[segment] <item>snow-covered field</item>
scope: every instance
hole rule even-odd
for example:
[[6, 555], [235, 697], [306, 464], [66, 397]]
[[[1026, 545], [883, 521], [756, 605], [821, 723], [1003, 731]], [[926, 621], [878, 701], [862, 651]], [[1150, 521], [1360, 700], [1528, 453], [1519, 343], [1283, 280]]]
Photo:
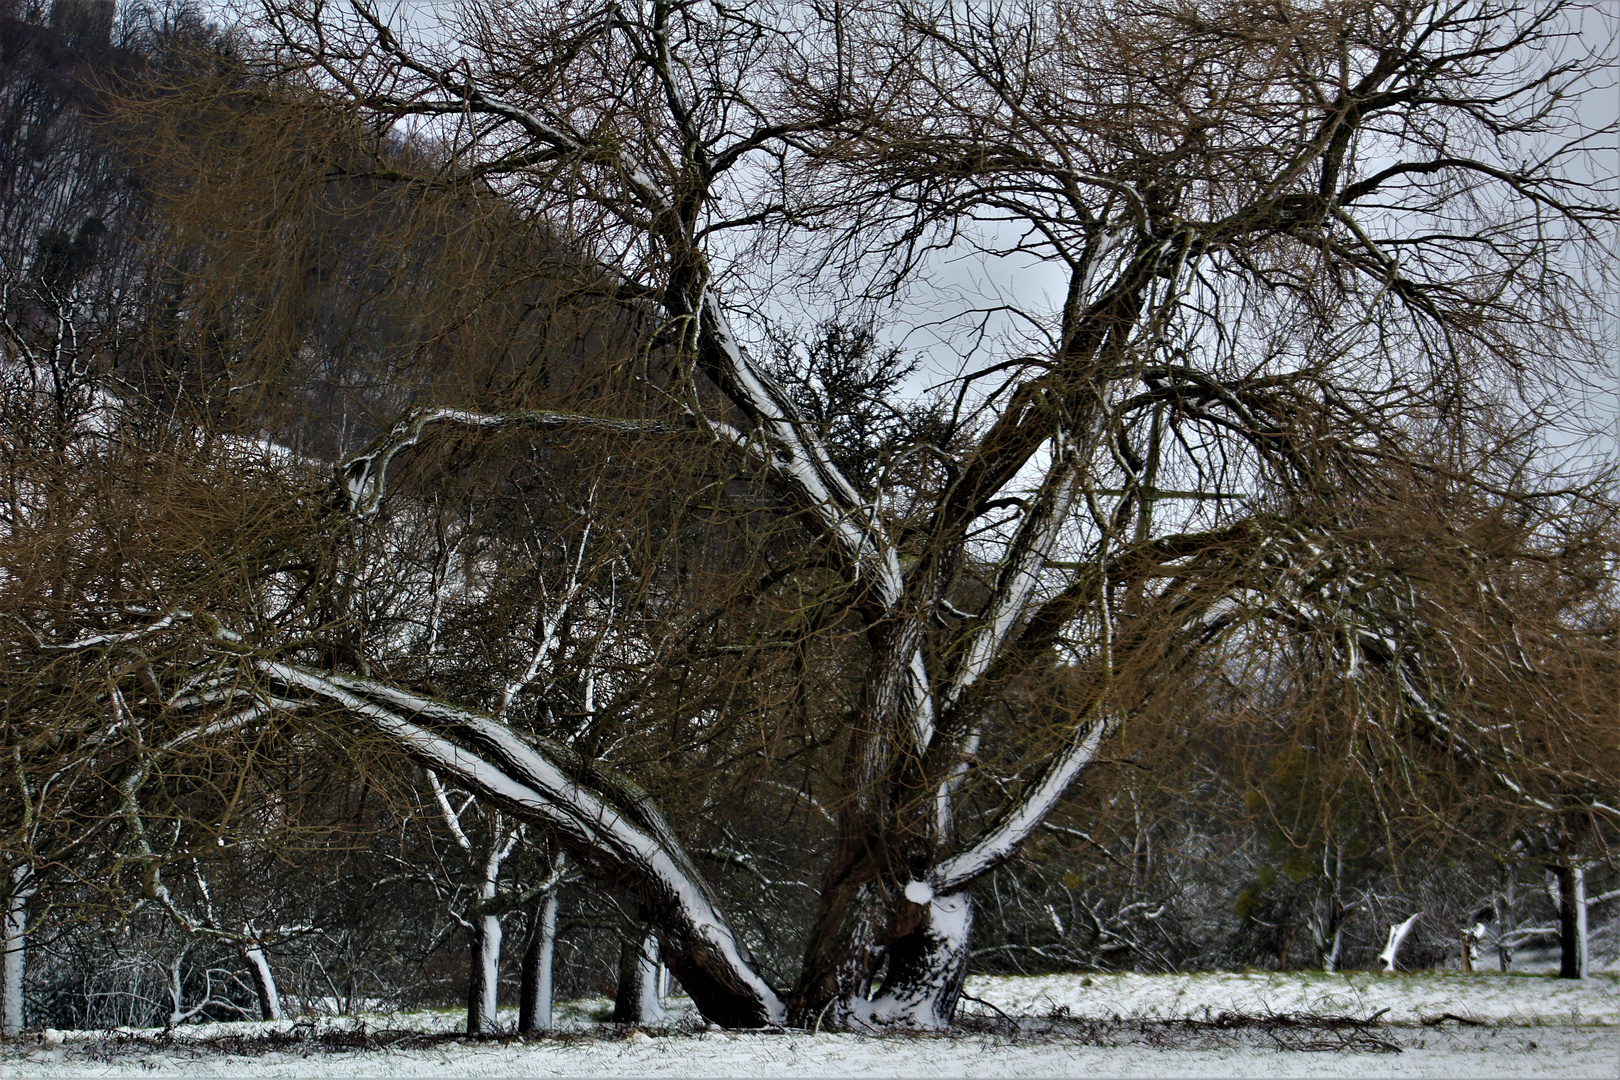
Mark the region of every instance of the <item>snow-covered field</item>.
[[1170, 976], [1110, 975], [970, 979], [962, 1030], [949, 1035], [862, 1035], [796, 1032], [740, 1033], [708, 1029], [676, 998], [667, 1028], [629, 1031], [593, 1021], [605, 1002], [583, 1002], [562, 1010], [563, 1032], [545, 1038], [473, 1040], [455, 1037], [458, 1013], [422, 1013], [272, 1024], [216, 1024], [187, 1027], [166, 1040], [161, 1032], [43, 1033], [0, 1051], [0, 1077], [172, 1076], [341, 1077], [512, 1076], [1109, 1076], [1620, 1077], [1620, 980], [1608, 973], [1577, 984], [1544, 977], [1431, 973], [1400, 976], [1214, 973]]

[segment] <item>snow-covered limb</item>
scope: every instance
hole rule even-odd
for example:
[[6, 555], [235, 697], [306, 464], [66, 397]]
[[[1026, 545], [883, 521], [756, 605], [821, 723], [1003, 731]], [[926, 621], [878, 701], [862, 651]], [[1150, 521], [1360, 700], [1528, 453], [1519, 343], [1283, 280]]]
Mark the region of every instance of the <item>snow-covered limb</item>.
[[[958, 703], [964, 692], [988, 671], [1002, 652], [1012, 632], [1022, 625], [1042, 570], [1046, 567], [1076, 496], [1078, 485], [1078, 461], [1069, 440], [1061, 435], [1053, 441], [1053, 461], [1037, 495], [1023, 517], [1004, 557], [987, 608], [972, 622], [951, 676], [939, 694], [939, 713], [946, 713]], [[958, 761], [951, 764], [936, 793], [936, 830], [941, 837], [949, 835], [955, 793], [968, 773], [967, 759], [977, 753], [980, 734], [976, 724], [968, 731]]]
[[841, 1004], [844, 1023], [856, 1026], [902, 1024], [935, 1030], [949, 1025], [966, 976], [973, 913], [971, 896], [964, 891], [937, 894], [925, 883], [913, 882], [904, 890], [907, 900], [924, 908], [926, 913], [921, 928], [891, 946], [888, 973], [880, 990], [868, 1001], [852, 998]]
[[904, 584], [897, 552], [878, 518], [875, 507], [865, 502], [833, 462], [828, 450], [782, 388], [755, 363], [737, 339], [713, 290], [705, 290], [700, 311], [701, 357], [712, 378], [757, 426], [773, 451], [768, 460], [775, 480], [790, 494], [799, 512], [814, 523], [882, 611], [891, 611], [903, 595]]
[[950, 893], [963, 889], [974, 880], [1010, 859], [1030, 833], [1039, 827], [1078, 775], [1093, 760], [1108, 726], [1100, 699], [1093, 703], [1079, 723], [1069, 745], [1009, 810], [967, 849], [939, 863], [931, 872], [930, 883], [937, 893]]
[[[516, 695], [536, 679], [559, 645], [561, 628], [571, 606], [583, 588], [581, 571], [594, 522], [587, 520], [577, 543], [569, 573], [560, 596], [550, 609], [542, 614], [531, 657], [522, 674], [503, 686], [496, 712], [496, 718], [504, 718]], [[596, 487], [593, 483], [590, 499], [594, 502]]]
[[46, 648], [68, 651], [85, 649], [105, 645], [121, 644], [140, 639], [163, 630], [174, 624], [177, 620], [191, 617], [189, 612], [174, 612], [165, 615], [148, 625], [132, 630], [113, 633], [94, 634], [71, 642], [59, 644], [46, 644]]
[[679, 421], [621, 419], [552, 410], [531, 409], [500, 413], [481, 413], [458, 409], [426, 407], [415, 409], [362, 450], [348, 456], [336, 466], [337, 481], [351, 511], [364, 515], [373, 515], [384, 496], [387, 470], [393, 458], [401, 451], [417, 444], [429, 425], [443, 423], [483, 429], [507, 428], [588, 430], [614, 434], [659, 434], [693, 429], [693, 424]]
[[559, 746], [544, 752], [485, 715], [414, 695], [373, 681], [262, 661], [258, 672], [288, 694], [311, 697], [339, 707], [428, 767], [455, 778], [471, 791], [544, 828], [594, 875], [638, 889], [676, 975], [705, 1016], [722, 1025], [744, 1027], [781, 1022], [785, 1014], [782, 1002], [754, 968], [752, 960], [712, 898], [711, 892], [667, 826], [639, 789], [602, 771], [584, 769]]
[[461, 813], [465, 811], [467, 803], [459, 811], [451, 806], [448, 795], [436, 771], [430, 768], [426, 772], [436, 799], [440, 807], [442, 817], [456, 842], [463, 852], [470, 857], [474, 850], [474, 845], [461, 826]]
[[951, 677], [940, 693], [942, 712], [956, 704], [963, 692], [988, 670], [1014, 630], [1021, 624], [1043, 570], [1065, 525], [1078, 489], [1078, 456], [1067, 438], [1060, 436], [1053, 441], [1052, 461], [1039, 491], [1023, 518], [1003, 557], [991, 595], [991, 601], [972, 626]]

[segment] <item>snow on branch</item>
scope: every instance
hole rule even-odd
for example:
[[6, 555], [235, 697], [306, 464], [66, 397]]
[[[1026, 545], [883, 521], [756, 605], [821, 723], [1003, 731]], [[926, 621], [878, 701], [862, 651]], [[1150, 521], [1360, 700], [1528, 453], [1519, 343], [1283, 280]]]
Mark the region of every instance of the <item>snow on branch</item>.
[[842, 558], [857, 581], [865, 585], [884, 612], [892, 609], [903, 596], [903, 580], [897, 552], [880, 522], [875, 507], [864, 501], [833, 461], [828, 450], [782, 388], [754, 362], [736, 338], [714, 292], [706, 290], [701, 307], [701, 358], [715, 382], [752, 421], [772, 452], [764, 458], [774, 477], [791, 495], [800, 513], [810, 519]]
[[483, 429], [512, 428], [588, 430], [616, 434], [657, 434], [693, 430], [693, 421], [646, 419], [620, 419], [553, 410], [524, 410], [502, 413], [481, 413], [449, 408], [424, 407], [414, 410], [364, 449], [348, 456], [336, 466], [338, 484], [345, 493], [350, 511], [369, 516], [375, 512], [385, 493], [386, 472], [393, 458], [401, 451], [418, 443], [430, 424], [447, 423]]
[[1103, 699], [1099, 697], [1080, 721], [1066, 750], [1051, 763], [1043, 774], [1001, 818], [967, 849], [937, 865], [931, 875], [931, 884], [937, 893], [950, 893], [961, 889], [977, 878], [1007, 862], [1032, 832], [1039, 827], [1080, 772], [1092, 761], [1109, 726], [1103, 711]]
[[[693, 966], [682, 980], [707, 1015], [720, 1014], [755, 1024], [780, 1023], [786, 1014], [782, 1001], [757, 972], [690, 859], [640, 790], [602, 770], [590, 770], [587, 783], [574, 762], [559, 762], [488, 716], [367, 680], [315, 671], [263, 660], [256, 665], [260, 674], [289, 694], [312, 696], [343, 709], [428, 767], [551, 831], [583, 864], [596, 867], [601, 875], [638, 887], [660, 932], [680, 945], [670, 953]], [[620, 809], [627, 804], [639, 806], [638, 820]]]
[[1062, 436], [1054, 440], [1053, 459], [1035, 500], [1023, 517], [1002, 561], [990, 603], [973, 626], [953, 676], [941, 694], [941, 711], [954, 705], [964, 691], [989, 669], [1011, 634], [1020, 624], [1078, 492], [1078, 462], [1074, 447]]

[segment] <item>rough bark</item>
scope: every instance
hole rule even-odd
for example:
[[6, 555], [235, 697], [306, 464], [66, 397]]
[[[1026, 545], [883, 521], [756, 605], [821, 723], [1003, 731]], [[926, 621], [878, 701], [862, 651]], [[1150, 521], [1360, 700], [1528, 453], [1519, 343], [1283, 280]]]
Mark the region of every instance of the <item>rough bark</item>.
[[931, 1029], [948, 1027], [959, 1001], [970, 955], [969, 942], [973, 917], [971, 897], [965, 891], [936, 897], [920, 881], [907, 888], [906, 911], [919, 910], [922, 914], [917, 926], [893, 942], [888, 949], [888, 967], [882, 986], [867, 1009], [853, 1017], [880, 1024], [902, 1024]]
[[838, 1004], [866, 998], [873, 976], [884, 955], [878, 934], [887, 921], [888, 901], [877, 881], [854, 879], [847, 872], [843, 880], [830, 880], [823, 883], [817, 917], [808, 941], [806, 954], [792, 999], [789, 1022], [799, 1027], [817, 1027], [830, 1018], [835, 1025], [843, 1024], [847, 1007]]
[[521, 967], [519, 1033], [528, 1033], [549, 1030], [553, 1024], [553, 970], [559, 897], [557, 888], [544, 894], [537, 904]]

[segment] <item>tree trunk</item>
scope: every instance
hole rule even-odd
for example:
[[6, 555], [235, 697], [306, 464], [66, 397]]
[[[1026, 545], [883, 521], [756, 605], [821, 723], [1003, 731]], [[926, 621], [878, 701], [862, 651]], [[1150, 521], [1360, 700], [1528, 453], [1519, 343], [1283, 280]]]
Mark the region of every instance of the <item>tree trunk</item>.
[[1384, 965], [1383, 969], [1385, 973], [1392, 973], [1398, 970], [1398, 952], [1421, 913], [1414, 913], [1403, 922], [1391, 926], [1385, 948], [1378, 958]]
[[1346, 917], [1345, 909], [1336, 894], [1324, 901], [1319, 898], [1310, 920], [1309, 926], [1318, 955], [1319, 965], [1325, 973], [1336, 972], [1342, 950], [1343, 928]]
[[955, 1012], [962, 991], [969, 955], [969, 941], [973, 916], [971, 898], [966, 891], [942, 896], [927, 895], [927, 887], [915, 882], [906, 892], [909, 903], [925, 910], [920, 926], [896, 940], [888, 949], [888, 967], [882, 988], [864, 1010], [855, 1011], [854, 1019], [883, 1024], [903, 1024], [926, 1029], [936, 1029], [948, 1026]]
[[1514, 927], [1516, 921], [1513, 916], [1516, 893], [1517, 877], [1517, 867], [1510, 862], [1505, 870], [1506, 878], [1503, 891], [1493, 899], [1493, 907], [1496, 913], [1497, 951], [1500, 971], [1505, 973], [1511, 970], [1513, 962], [1513, 950], [1506, 942], [1510, 932]]
[[1336, 920], [1327, 946], [1322, 953], [1322, 966], [1324, 971], [1330, 973], [1336, 972], [1342, 947], [1343, 929], [1342, 920]]
[[467, 1032], [474, 1035], [490, 1034], [496, 1030], [496, 1020], [500, 954], [502, 930], [499, 916], [486, 914], [475, 915], [472, 921], [474, 927], [470, 949], [470, 967], [468, 987]]
[[527, 1033], [549, 1030], [552, 1026], [553, 970], [559, 890], [554, 888], [545, 893], [537, 905], [522, 963], [518, 1032]]
[[622, 945], [618, 973], [618, 982], [613, 1019], [615, 1023], [638, 1024], [656, 1023], [664, 1019], [664, 1010], [659, 998], [660, 969], [657, 937], [649, 930], [637, 940], [626, 940]]
[[878, 939], [879, 930], [889, 922], [887, 898], [877, 881], [853, 882], [846, 877], [843, 881], [823, 881], [818, 910], [792, 1000], [789, 1022], [798, 1027], [817, 1028], [830, 1019], [833, 1026], [844, 1026], [850, 1002], [864, 1000], [885, 953]]
[[1568, 979], [1583, 979], [1587, 976], [1588, 960], [1587, 908], [1585, 892], [1584, 868], [1572, 866], [1559, 865], [1554, 868], [1559, 887], [1560, 977]]
[[243, 941], [238, 947], [240, 957], [249, 965], [259, 1001], [262, 1020], [271, 1021], [284, 1019], [278, 989], [268, 959], [259, 945]]
[[12, 872], [3, 929], [3, 956], [0, 960], [0, 1037], [16, 1037], [22, 1033], [24, 1021], [24, 983], [26, 952], [27, 904], [30, 893], [28, 886], [30, 874], [27, 866], [20, 866]]

